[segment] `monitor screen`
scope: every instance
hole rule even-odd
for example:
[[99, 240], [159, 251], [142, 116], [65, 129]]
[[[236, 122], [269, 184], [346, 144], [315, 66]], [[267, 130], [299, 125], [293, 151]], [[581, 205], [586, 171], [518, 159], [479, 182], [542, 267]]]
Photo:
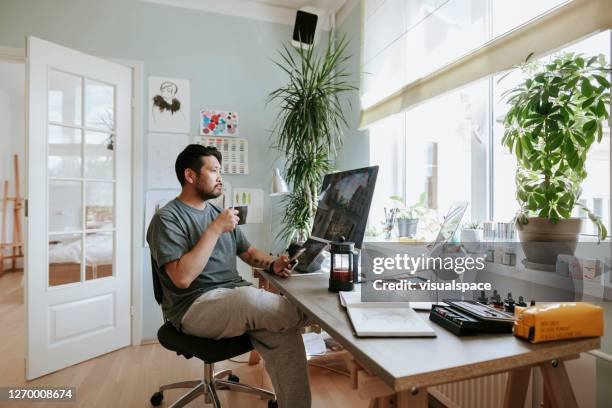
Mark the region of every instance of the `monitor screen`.
[[319, 196], [318, 205], [313, 225], [312, 236], [331, 241], [339, 241], [343, 236], [346, 241], [353, 242], [357, 248], [361, 248], [365, 232], [367, 220], [378, 171], [378, 166], [374, 166], [352, 170], [328, 174], [324, 178]]

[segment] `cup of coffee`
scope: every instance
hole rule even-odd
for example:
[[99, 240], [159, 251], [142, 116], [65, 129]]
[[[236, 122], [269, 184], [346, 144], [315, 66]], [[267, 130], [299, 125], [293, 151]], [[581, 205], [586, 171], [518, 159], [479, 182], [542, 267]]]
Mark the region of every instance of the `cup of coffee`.
[[247, 216], [248, 212], [248, 206], [235, 206], [232, 208], [238, 211], [237, 217], [238, 215], [239, 219], [238, 225], [242, 225], [246, 223]]

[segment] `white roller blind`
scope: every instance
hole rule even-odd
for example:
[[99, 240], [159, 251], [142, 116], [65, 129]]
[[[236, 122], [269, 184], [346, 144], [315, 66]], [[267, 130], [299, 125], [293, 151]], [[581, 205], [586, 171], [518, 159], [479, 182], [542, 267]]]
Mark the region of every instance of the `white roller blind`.
[[361, 94], [362, 113], [360, 126], [365, 127], [374, 122], [423, 101], [493, 73], [507, 69], [523, 61], [530, 52], [542, 55], [587, 35], [612, 27], [612, 0], [395, 0], [366, 0], [364, 4], [364, 41]]

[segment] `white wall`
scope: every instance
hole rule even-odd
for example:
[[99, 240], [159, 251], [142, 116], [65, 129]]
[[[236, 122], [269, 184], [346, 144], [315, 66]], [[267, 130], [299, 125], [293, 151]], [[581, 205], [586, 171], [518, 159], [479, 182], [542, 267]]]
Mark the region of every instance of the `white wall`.
[[[13, 154], [18, 154], [19, 158], [20, 186], [22, 197], [25, 189], [25, 67], [23, 63], [0, 62], [0, 198], [2, 194], [4, 180], [9, 180], [9, 196], [13, 197], [15, 195]], [[12, 207], [10, 204], [8, 208], [7, 240], [12, 243], [13, 239]], [[17, 267], [22, 267], [22, 260], [18, 260]], [[22, 230], [24, 233], [24, 221], [22, 212]], [[8, 260], [5, 264], [5, 268], [10, 267]]]

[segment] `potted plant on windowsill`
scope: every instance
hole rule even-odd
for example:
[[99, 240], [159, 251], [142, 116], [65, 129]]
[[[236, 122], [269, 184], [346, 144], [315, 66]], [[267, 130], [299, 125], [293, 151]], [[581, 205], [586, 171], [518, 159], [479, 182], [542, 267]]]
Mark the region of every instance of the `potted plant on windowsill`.
[[589, 57], [568, 53], [554, 57], [548, 64], [529, 62], [520, 67], [529, 77], [504, 93], [510, 108], [504, 119], [505, 132], [501, 142], [517, 157], [516, 184], [516, 195], [520, 208], [516, 218], [518, 233], [528, 262], [534, 265], [554, 265], [559, 253], [574, 254], [583, 219], [571, 217], [575, 206], [584, 210], [597, 227], [599, 240], [607, 238], [607, 231], [600, 218], [579, 201], [582, 183], [588, 175], [585, 166], [587, 154], [593, 143], [602, 141], [603, 122], [610, 117], [607, 108], [610, 102], [610, 83], [606, 77], [609, 69], [603, 56]]
[[480, 223], [476, 222], [472, 222], [464, 225], [461, 231], [461, 242], [482, 242], [483, 238], [483, 231], [480, 226]]
[[409, 207], [405, 207], [405, 202], [403, 198], [398, 196], [392, 196], [391, 199], [400, 203], [401, 205], [397, 216], [398, 234], [399, 237], [405, 237], [412, 238], [416, 237], [419, 219], [427, 212], [426, 203], [426, 194], [424, 192], [419, 195], [418, 201]]

